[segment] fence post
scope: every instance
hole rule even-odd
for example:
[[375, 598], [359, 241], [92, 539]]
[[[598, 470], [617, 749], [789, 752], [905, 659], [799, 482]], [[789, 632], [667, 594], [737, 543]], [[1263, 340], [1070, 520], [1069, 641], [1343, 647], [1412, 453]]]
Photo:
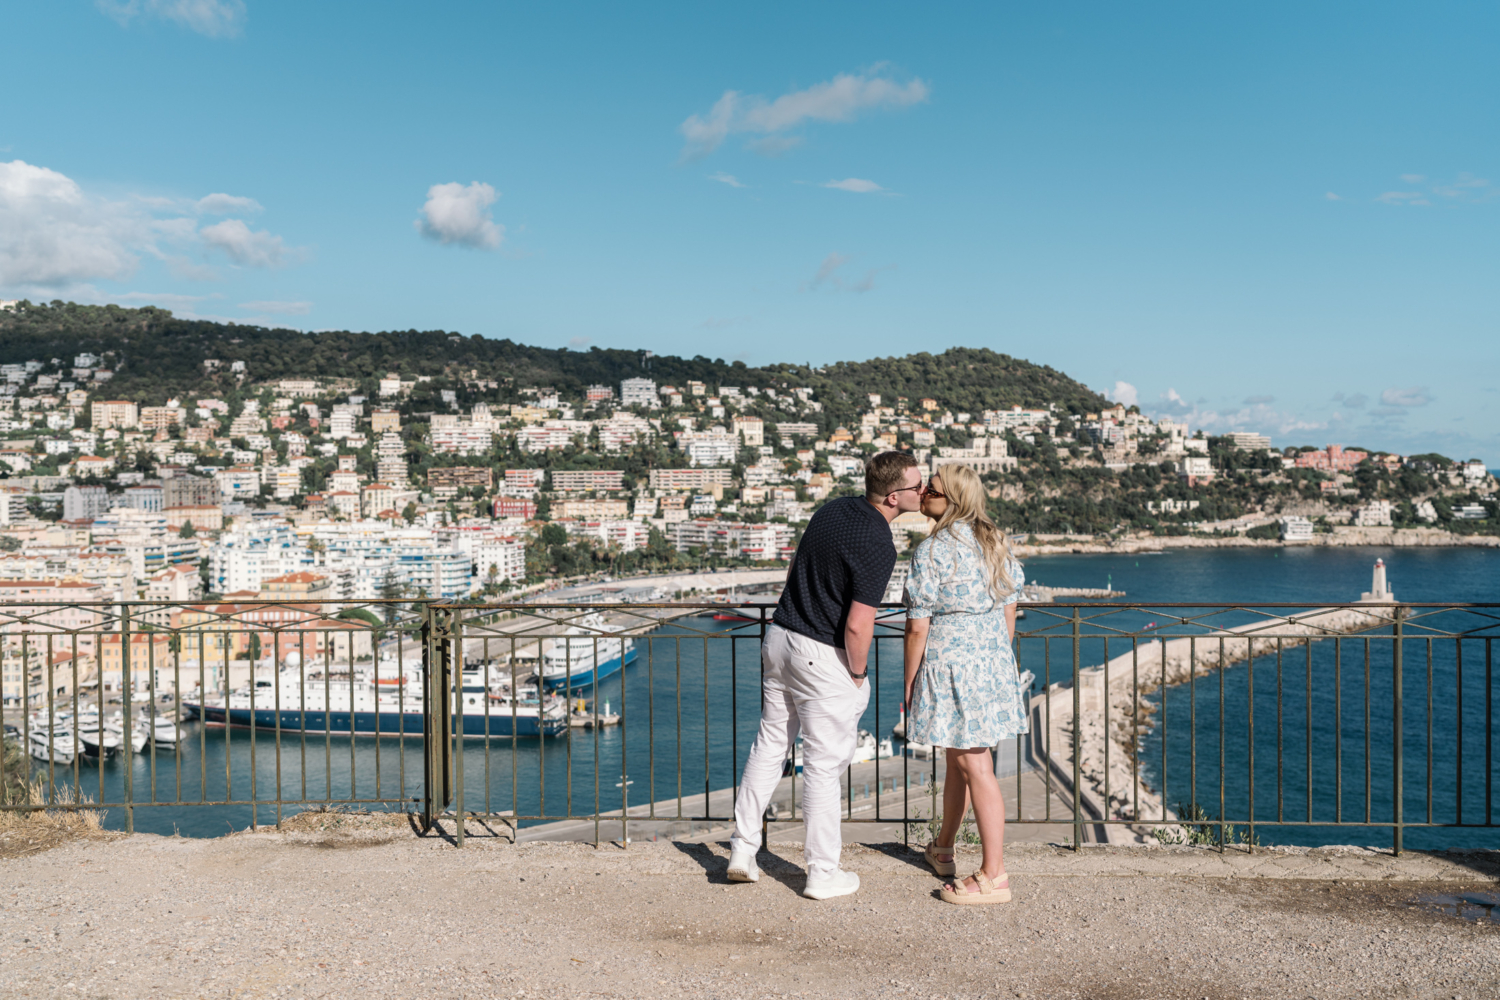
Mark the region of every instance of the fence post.
[[1395, 612], [1393, 651], [1393, 751], [1393, 835], [1394, 855], [1401, 856], [1403, 848], [1403, 778], [1402, 685], [1403, 663], [1402, 647], [1403, 629], [1399, 607]]
[[1073, 711], [1073, 783], [1074, 851], [1081, 850], [1084, 826], [1081, 813], [1081, 755], [1083, 751], [1083, 741], [1080, 688], [1081, 625], [1080, 610], [1075, 604], [1072, 619], [1072, 689]]
[[437, 611], [428, 603], [422, 606], [424, 781], [422, 824], [424, 832], [431, 830], [451, 798], [449, 743], [451, 737], [450, 688], [446, 657], [443, 647], [444, 633], [436, 619]]
[[[122, 601], [120, 605], [122, 718], [125, 762], [124, 771], [124, 786], [126, 833], [133, 834], [133, 774], [134, 754], [132, 740], [131, 692], [132, 684], [130, 658], [129, 607]], [[103, 740], [104, 714], [102, 704], [99, 713], [100, 739]], [[226, 707], [226, 724], [229, 712]], [[104, 754], [101, 747], [101, 761]]]
[[442, 641], [445, 654], [445, 672], [450, 678], [453, 710], [449, 717], [457, 719], [456, 744], [445, 740], [445, 751], [451, 751], [454, 771], [453, 794], [455, 800], [456, 830], [456, 846], [460, 848], [464, 845], [465, 817], [464, 796], [464, 755], [465, 725], [463, 709], [463, 646], [462, 613], [456, 609], [448, 608], [445, 612], [446, 630], [447, 634]]

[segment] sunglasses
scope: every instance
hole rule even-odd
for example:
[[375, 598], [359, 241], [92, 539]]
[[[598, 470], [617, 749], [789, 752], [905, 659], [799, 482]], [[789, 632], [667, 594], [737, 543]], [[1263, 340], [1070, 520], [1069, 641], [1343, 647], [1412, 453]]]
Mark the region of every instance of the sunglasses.
[[908, 491], [918, 491], [919, 495], [927, 488], [922, 484], [920, 483], [914, 486], [901, 488], [890, 491], [891, 494]]
[[923, 492], [924, 496], [936, 499], [947, 499], [947, 495], [933, 488], [929, 483], [925, 488]]

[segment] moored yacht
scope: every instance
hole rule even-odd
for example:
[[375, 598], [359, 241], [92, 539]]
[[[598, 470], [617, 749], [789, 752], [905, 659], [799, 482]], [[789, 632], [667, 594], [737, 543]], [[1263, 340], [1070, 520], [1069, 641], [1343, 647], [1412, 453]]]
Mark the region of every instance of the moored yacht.
[[[231, 693], [227, 699], [220, 695], [182, 705], [190, 718], [202, 718], [207, 724], [267, 730], [361, 736], [419, 736], [423, 733], [424, 699], [421, 684], [377, 685], [368, 678], [347, 674], [301, 676], [297, 669], [283, 670], [274, 684], [265, 680]], [[566, 707], [561, 698], [529, 696], [525, 687], [513, 697], [505, 690], [488, 689], [466, 672], [453, 718], [454, 729], [469, 738], [556, 735], [567, 728]]]
[[45, 762], [50, 761], [55, 764], [72, 764], [78, 755], [77, 744], [71, 732], [59, 725], [52, 728], [33, 729], [30, 734], [29, 751], [35, 759]]
[[548, 689], [564, 687], [573, 689], [594, 684], [619, 672], [637, 658], [637, 652], [633, 640], [614, 634], [620, 627], [606, 624], [599, 615], [588, 615], [571, 627], [564, 635], [543, 641], [549, 645], [543, 651], [539, 671], [541, 683]]

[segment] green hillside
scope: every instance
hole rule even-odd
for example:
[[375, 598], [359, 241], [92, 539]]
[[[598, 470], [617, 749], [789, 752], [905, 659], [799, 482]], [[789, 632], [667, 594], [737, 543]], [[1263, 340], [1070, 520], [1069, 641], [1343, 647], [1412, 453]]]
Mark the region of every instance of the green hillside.
[[0, 363], [71, 358], [83, 351], [105, 356], [115, 372], [109, 392], [119, 398], [158, 402], [164, 397], [224, 391], [226, 376], [206, 374], [204, 360], [244, 361], [251, 384], [297, 377], [342, 377], [365, 381], [395, 370], [405, 376], [465, 377], [471, 370], [515, 389], [545, 384], [571, 395], [594, 383], [616, 385], [622, 379], [641, 376], [676, 385], [692, 379], [714, 384], [811, 386], [825, 405], [828, 419], [845, 420], [865, 407], [865, 393], [878, 391], [889, 404], [898, 396], [935, 398], [944, 406], [969, 411], [1053, 403], [1075, 412], [1101, 407], [1104, 398], [1056, 370], [985, 349], [957, 348], [942, 353], [839, 363], [818, 369], [789, 364], [755, 368], [705, 357], [650, 356], [647, 351], [592, 348], [586, 351], [532, 347], [508, 340], [440, 331], [332, 332], [313, 333], [176, 318], [167, 310], [54, 302], [49, 305], [24, 304], [14, 313], [0, 313]]

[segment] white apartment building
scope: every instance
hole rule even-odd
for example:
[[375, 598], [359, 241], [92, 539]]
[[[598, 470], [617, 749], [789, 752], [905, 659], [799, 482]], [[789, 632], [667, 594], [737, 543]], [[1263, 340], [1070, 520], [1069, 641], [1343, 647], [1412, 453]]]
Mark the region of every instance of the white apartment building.
[[102, 430], [110, 428], [120, 428], [129, 429], [137, 427], [139, 423], [139, 411], [137, 403], [116, 399], [115, 401], [98, 401], [91, 404], [91, 420], [94, 430]]
[[1387, 527], [1391, 526], [1394, 507], [1392, 501], [1376, 499], [1369, 502], [1356, 509], [1351, 523], [1356, 526], [1365, 526], [1369, 527], [1382, 526]]
[[698, 546], [709, 552], [761, 560], [788, 560], [793, 552], [791, 544], [794, 532], [790, 525], [778, 523], [749, 524], [710, 520], [686, 520], [669, 525], [670, 535], [678, 551], [687, 553]]
[[725, 468], [692, 468], [690, 469], [653, 469], [649, 471], [648, 484], [652, 490], [701, 492], [712, 486], [724, 488], [732, 486], [732, 470]]
[[542, 469], [506, 469], [498, 491], [502, 495], [527, 499], [533, 498], [544, 482], [546, 472]]
[[81, 520], [93, 520], [105, 514], [111, 508], [111, 499], [105, 487], [101, 486], [84, 486], [70, 485], [63, 491], [63, 519], [68, 521]]
[[558, 420], [546, 420], [539, 424], [530, 425], [522, 428], [516, 432], [517, 445], [522, 451], [535, 452], [550, 450], [559, 450], [569, 447], [573, 442], [575, 437], [586, 436], [591, 428], [591, 424], [586, 421]]
[[944, 448], [929, 457], [929, 468], [934, 473], [939, 472], [943, 465], [961, 463], [969, 466], [981, 476], [989, 472], [1006, 472], [1018, 466], [1018, 459], [1008, 455], [1008, 443], [997, 435], [970, 439], [968, 448], [962, 449]]
[[525, 541], [497, 530], [490, 523], [478, 523], [438, 529], [434, 533], [434, 538], [469, 558], [473, 575], [473, 585], [476, 589], [493, 579], [496, 583], [504, 580], [519, 581], [525, 577]]
[[454, 420], [450, 423], [439, 424], [435, 419], [431, 427], [429, 435], [433, 450], [442, 453], [467, 454], [483, 454], [491, 448], [494, 438], [493, 426], [489, 423], [477, 423], [473, 421]]
[[655, 429], [649, 421], [627, 411], [621, 410], [595, 424], [599, 439], [601, 449], [608, 453], [617, 453], [638, 443], [648, 441], [654, 437]]
[[1231, 432], [1226, 435], [1232, 442], [1236, 450], [1243, 451], [1267, 450], [1271, 449], [1271, 439], [1266, 435], [1254, 432]]
[[827, 460], [831, 473], [835, 478], [840, 479], [859, 476], [863, 474], [863, 462], [859, 459], [851, 456], [835, 455], [828, 455]]
[[1280, 518], [1280, 538], [1284, 541], [1310, 541], [1314, 533], [1314, 526], [1309, 518], [1293, 515]]
[[1052, 411], [1045, 409], [1024, 409], [1018, 405], [1006, 410], [986, 410], [981, 412], [981, 420], [988, 429], [995, 431], [1035, 427], [1051, 419]]
[[1188, 479], [1193, 482], [1208, 482], [1214, 478], [1215, 472], [1207, 455], [1186, 454], [1179, 460], [1179, 475]]
[[638, 520], [618, 519], [604, 520], [577, 520], [561, 522], [570, 536], [589, 538], [607, 546], [617, 546], [620, 552], [629, 552], [645, 546], [649, 540], [649, 527]]
[[621, 381], [620, 398], [622, 406], [628, 407], [638, 405], [654, 408], [659, 407], [660, 403], [657, 386], [654, 380], [642, 378], [634, 378]]
[[732, 465], [738, 453], [739, 438], [729, 433], [721, 426], [715, 426], [705, 431], [682, 431], [676, 433], [676, 446], [685, 453], [693, 466]]
[[739, 436], [744, 446], [759, 447], [764, 444], [764, 422], [760, 417], [743, 415], [737, 415], [730, 420], [733, 433]]
[[336, 440], [341, 440], [357, 433], [362, 414], [363, 407], [346, 404], [335, 404], [330, 415], [327, 430], [327, 436]]
[[613, 491], [623, 490], [623, 470], [553, 470], [551, 474], [551, 486], [554, 491], [563, 492]]

